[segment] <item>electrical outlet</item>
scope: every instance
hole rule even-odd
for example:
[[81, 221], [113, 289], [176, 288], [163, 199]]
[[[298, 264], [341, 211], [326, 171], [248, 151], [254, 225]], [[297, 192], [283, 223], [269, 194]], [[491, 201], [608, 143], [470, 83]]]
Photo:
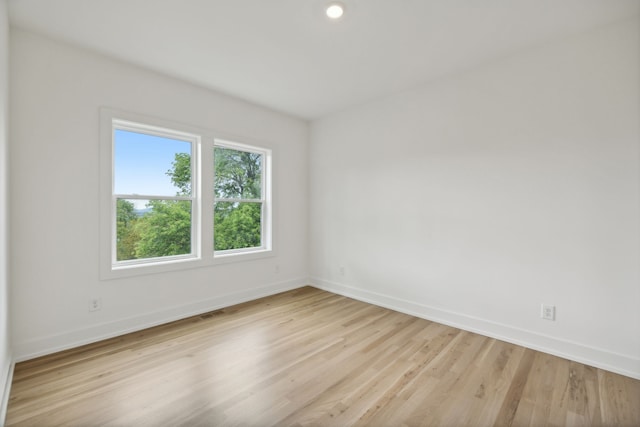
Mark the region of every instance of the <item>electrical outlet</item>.
[[345, 268], [344, 266], [340, 266], [339, 269], [340, 275], [343, 276], [345, 275]]
[[548, 320], [555, 321], [555, 313], [556, 309], [555, 306], [551, 305], [542, 304], [541, 307], [541, 318]]
[[89, 300], [89, 311], [91, 312], [101, 310], [102, 306], [101, 298], [93, 298]]
[[280, 271], [280, 267], [277, 263], [275, 266], [275, 273], [279, 273]]

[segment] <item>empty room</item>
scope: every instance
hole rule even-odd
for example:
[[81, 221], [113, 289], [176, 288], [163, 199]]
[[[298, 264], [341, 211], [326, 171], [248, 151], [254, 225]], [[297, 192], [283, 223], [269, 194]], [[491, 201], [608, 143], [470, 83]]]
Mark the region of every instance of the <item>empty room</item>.
[[640, 426], [640, 0], [0, 0], [0, 426]]

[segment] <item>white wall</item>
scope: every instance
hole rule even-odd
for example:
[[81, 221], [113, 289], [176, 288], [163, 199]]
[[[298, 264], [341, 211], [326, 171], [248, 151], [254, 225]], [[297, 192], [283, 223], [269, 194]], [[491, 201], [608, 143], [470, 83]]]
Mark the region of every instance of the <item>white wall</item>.
[[[407, 91], [312, 122], [310, 155], [311, 181], [311, 281], [320, 287], [546, 351], [640, 378], [639, 175], [639, 53], [638, 20], [628, 21], [543, 46]], [[557, 306], [557, 320], [553, 322], [539, 318], [541, 302]]]
[[9, 295], [8, 282], [8, 229], [7, 225], [8, 207], [8, 166], [7, 161], [8, 145], [7, 141], [8, 133], [8, 99], [9, 95], [8, 84], [8, 71], [9, 29], [6, 0], [0, 0], [0, 424], [4, 423], [4, 416], [5, 406], [8, 399], [10, 369], [12, 361], [12, 355], [10, 343], [9, 309], [8, 300]]
[[[309, 258], [315, 284], [325, 288], [640, 378], [639, 193], [638, 21], [623, 23], [541, 47], [314, 122], [311, 149], [307, 149], [308, 128], [305, 122], [17, 29], [11, 32], [11, 260], [13, 349], [18, 360], [304, 284]], [[277, 258], [100, 282], [98, 263], [98, 107], [107, 106], [266, 141], [275, 148], [276, 228]], [[557, 305], [557, 321], [551, 322], [538, 318], [542, 302]], [[97, 295], [104, 301], [101, 312], [88, 313], [88, 299]], [[307, 209], [309, 166], [311, 209]], [[2, 357], [9, 362], [6, 337]], [[0, 201], [7, 196], [0, 186]]]
[[[12, 98], [11, 156], [12, 274], [12, 321], [16, 359], [21, 359], [220, 307], [307, 284], [308, 270], [308, 204], [307, 200], [308, 126], [306, 122], [164, 76], [19, 30], [12, 30], [10, 63]], [[274, 151], [275, 258], [124, 279], [103, 281], [99, 280], [99, 153], [99, 109], [105, 106], [223, 132], [256, 141], [262, 141]], [[88, 313], [88, 299], [102, 297], [102, 311]]]

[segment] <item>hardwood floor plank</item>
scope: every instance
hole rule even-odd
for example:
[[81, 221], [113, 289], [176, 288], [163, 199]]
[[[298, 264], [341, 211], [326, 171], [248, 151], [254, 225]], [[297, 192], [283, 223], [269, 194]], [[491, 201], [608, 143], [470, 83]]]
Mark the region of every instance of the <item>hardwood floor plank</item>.
[[640, 426], [640, 381], [528, 349], [311, 288], [310, 286], [17, 364], [14, 373], [6, 424], [13, 426], [277, 426]]
[[602, 370], [598, 370], [600, 400], [603, 422], [604, 425], [611, 426], [636, 426], [640, 425], [640, 381], [625, 377], [622, 377], [613, 373]]

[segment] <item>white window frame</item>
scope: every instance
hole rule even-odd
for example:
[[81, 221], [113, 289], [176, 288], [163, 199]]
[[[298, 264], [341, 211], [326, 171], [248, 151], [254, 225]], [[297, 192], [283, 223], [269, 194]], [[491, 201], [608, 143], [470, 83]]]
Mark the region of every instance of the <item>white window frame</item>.
[[[272, 149], [262, 142], [256, 142], [223, 133], [138, 114], [107, 108], [100, 108], [100, 279], [108, 280], [140, 275], [212, 266], [233, 262], [247, 261], [276, 256], [273, 245]], [[263, 154], [262, 187], [262, 205], [261, 246], [252, 248], [214, 251], [214, 225], [212, 221], [215, 201], [214, 190], [214, 150], [215, 146]], [[174, 196], [114, 194], [114, 138], [115, 128], [149, 134], [192, 142], [192, 196]], [[192, 200], [192, 249], [190, 254], [136, 260], [116, 261], [116, 202], [118, 198], [135, 199]], [[254, 200], [244, 199], [238, 201], [245, 202]]]
[[[200, 258], [200, 217], [201, 213], [199, 191], [200, 186], [198, 181], [200, 165], [198, 153], [201, 145], [201, 140], [200, 136], [192, 134], [145, 124], [117, 119], [112, 119], [112, 139], [115, 143], [115, 131], [120, 130], [188, 142], [191, 146], [190, 154], [191, 160], [191, 196], [176, 196], [135, 194], [123, 194], [115, 193], [115, 179], [114, 164], [112, 160], [112, 189], [111, 212], [112, 223], [111, 232], [111, 258], [112, 268], [117, 269], [146, 264], [155, 264], [196, 258]], [[191, 251], [187, 254], [139, 259], [119, 261], [117, 259], [117, 233], [116, 220], [118, 199], [136, 200], [160, 200], [191, 201]]]
[[[258, 154], [262, 155], [261, 188], [261, 199], [225, 198], [216, 198], [214, 193], [214, 206], [216, 202], [247, 203], [261, 203], [261, 245], [257, 247], [214, 251], [214, 257], [220, 259], [238, 254], [251, 253], [257, 253], [271, 250], [271, 217], [272, 213], [271, 204], [271, 159], [272, 157], [271, 150], [221, 139], [214, 140], [214, 150], [216, 147]], [[215, 224], [214, 226], [214, 241], [215, 239]], [[215, 167], [214, 169], [214, 182], [215, 180]]]

